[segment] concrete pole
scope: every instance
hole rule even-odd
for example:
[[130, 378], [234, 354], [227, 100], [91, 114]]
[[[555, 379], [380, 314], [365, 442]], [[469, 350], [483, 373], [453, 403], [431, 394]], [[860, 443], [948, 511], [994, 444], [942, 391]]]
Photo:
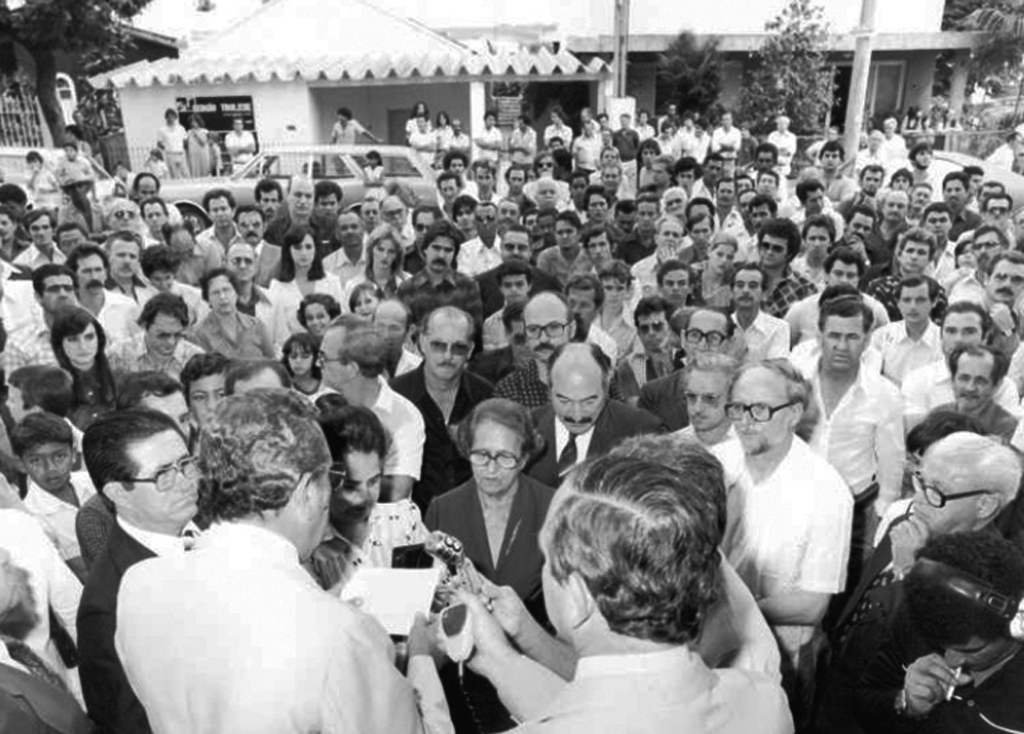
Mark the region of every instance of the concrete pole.
[[861, 11], [860, 24], [853, 32], [856, 37], [855, 53], [844, 130], [844, 145], [847, 163], [851, 172], [858, 151], [864, 115], [871, 61], [876, 5], [876, 0], [861, 0]]
[[615, 14], [613, 28], [613, 64], [614, 96], [623, 98], [626, 94], [626, 84], [628, 60], [628, 42], [629, 30], [630, 0], [615, 0]]

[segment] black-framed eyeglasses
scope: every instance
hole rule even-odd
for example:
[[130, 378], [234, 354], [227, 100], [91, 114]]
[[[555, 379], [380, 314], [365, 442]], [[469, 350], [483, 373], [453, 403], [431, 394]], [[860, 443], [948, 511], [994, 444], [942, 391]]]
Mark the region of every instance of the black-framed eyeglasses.
[[798, 404], [800, 401], [791, 401], [777, 406], [771, 406], [765, 403], [746, 404], [735, 402], [727, 403], [725, 407], [727, 417], [734, 421], [739, 421], [746, 415], [755, 422], [760, 423], [765, 423], [770, 421], [776, 413], [784, 409]]
[[948, 494], [939, 489], [937, 485], [924, 479], [920, 472], [915, 471], [911, 475], [913, 486], [916, 492], [921, 492], [928, 504], [938, 509], [942, 508], [950, 501], [988, 494], [992, 491], [986, 489]]
[[200, 474], [198, 465], [195, 458], [191, 456], [184, 456], [168, 466], [158, 471], [155, 475], [148, 477], [130, 477], [124, 480], [139, 483], [153, 483], [158, 491], [162, 493], [170, 491], [175, 488], [176, 481], [179, 476], [188, 481], [193, 481], [199, 478]]
[[687, 342], [692, 345], [698, 345], [704, 342], [709, 348], [714, 349], [718, 348], [727, 339], [727, 335], [717, 331], [711, 330], [706, 332], [696, 328], [687, 329], [684, 335]]
[[665, 322], [660, 321], [656, 322], [643, 324], [639, 324], [636, 328], [639, 333], [645, 335], [652, 332], [658, 334], [662, 333], [665, 329], [667, 325]]
[[684, 398], [687, 404], [698, 404], [702, 403], [710, 408], [717, 408], [721, 402], [723, 397], [722, 395], [697, 393], [688, 391], [684, 393]]
[[773, 243], [762, 242], [758, 246], [759, 250], [769, 251], [777, 253], [786, 253], [789, 249], [784, 245]]
[[560, 322], [555, 321], [542, 326], [536, 325], [529, 325], [525, 326], [525, 333], [528, 338], [536, 338], [540, 336], [542, 332], [549, 338], [558, 338], [562, 336], [572, 321]]
[[495, 462], [500, 469], [510, 470], [517, 467], [521, 459], [521, 457], [505, 452], [493, 453], [481, 449], [471, 451], [469, 457], [471, 464], [482, 467], [488, 466], [491, 462]]

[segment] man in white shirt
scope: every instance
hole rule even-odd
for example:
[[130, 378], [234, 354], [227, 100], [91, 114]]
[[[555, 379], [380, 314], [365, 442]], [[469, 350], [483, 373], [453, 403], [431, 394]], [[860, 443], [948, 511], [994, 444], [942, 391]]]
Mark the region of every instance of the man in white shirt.
[[[825, 287], [847, 284], [856, 290], [858, 285], [866, 270], [866, 263], [858, 254], [849, 248], [841, 247], [833, 250], [827, 257], [823, 266], [825, 277]], [[819, 302], [824, 294], [816, 293], [793, 304], [786, 313], [785, 320], [789, 325], [793, 347], [802, 342], [816, 339], [819, 333], [818, 324]], [[872, 309], [874, 327], [880, 327], [889, 323], [889, 317], [883, 305], [877, 300], [866, 294], [862, 294], [865, 303]]]
[[22, 224], [29, 234], [32, 241], [31, 246], [19, 254], [14, 261], [13, 265], [26, 267], [34, 271], [41, 266], [48, 263], [63, 264], [66, 259], [65, 254], [55, 245], [54, 234], [56, 226], [56, 218], [52, 211], [48, 209], [31, 210], [25, 214]]
[[786, 321], [766, 314], [760, 308], [763, 295], [763, 287], [765, 276], [758, 265], [750, 264], [741, 264], [733, 271], [732, 286], [734, 312], [732, 318], [742, 333], [746, 346], [745, 362], [755, 362], [788, 356], [790, 351], [790, 326]]
[[776, 117], [776, 129], [767, 137], [767, 142], [775, 146], [778, 152], [778, 165], [783, 176], [788, 175], [792, 161], [797, 149], [797, 137], [789, 130], [790, 118], [784, 115]]
[[414, 482], [420, 478], [426, 434], [423, 417], [413, 404], [390, 388], [384, 377], [390, 347], [384, 330], [357, 316], [346, 314], [335, 320], [325, 334], [321, 347], [320, 361], [322, 366], [324, 385], [341, 393], [350, 404], [368, 408], [376, 414], [391, 435], [392, 441], [385, 461], [383, 482], [384, 496], [393, 502], [410, 497]]
[[168, 167], [171, 178], [188, 178], [188, 172], [185, 153], [185, 144], [187, 133], [184, 127], [179, 123], [179, 115], [175, 109], [170, 108], [165, 111], [164, 119], [166, 124], [157, 130], [157, 146], [163, 151]]
[[872, 345], [882, 356], [882, 374], [899, 387], [909, 372], [943, 359], [940, 329], [929, 317], [939, 293], [939, 284], [931, 278], [916, 276], [903, 279], [900, 284], [898, 294], [900, 311], [904, 319], [876, 329], [871, 338]]
[[85, 472], [71, 472], [76, 455], [72, 428], [64, 419], [50, 413], [36, 412], [23, 417], [11, 432], [11, 443], [14, 453], [23, 463], [28, 476], [24, 505], [40, 522], [62, 557], [79, 578], [85, 579], [86, 572], [75, 530], [77, 512], [96, 491]]
[[134, 409], [107, 413], [90, 426], [84, 439], [84, 459], [94, 482], [115, 508], [116, 520], [105, 547], [92, 565], [78, 614], [80, 665], [83, 694], [91, 716], [105, 731], [152, 731], [146, 712], [127, 679], [115, 648], [114, 631], [125, 619], [118, 614], [118, 599], [124, 572], [149, 557], [183, 555], [199, 533], [191, 521], [197, 510], [199, 472], [194, 461], [189, 455], [184, 436], [171, 418], [157, 411]]
[[840, 473], [854, 498], [854, 514], [848, 579], [855, 580], [872, 545], [871, 541], [878, 519], [892, 503], [900, 498], [903, 476], [904, 448], [901, 399], [898, 391], [891, 383], [863, 365], [861, 358], [868, 345], [872, 316], [870, 309], [860, 298], [842, 297], [825, 302], [819, 316], [821, 356], [808, 378], [822, 412], [810, 441], [810, 447]]
[[140, 311], [138, 304], [126, 295], [104, 288], [109, 272], [109, 261], [105, 251], [94, 245], [83, 245], [75, 249], [68, 260], [68, 267], [75, 273], [78, 299], [81, 306], [90, 312], [102, 326], [106, 336], [107, 343], [112, 345], [129, 339], [143, 331], [137, 322]]
[[33, 273], [32, 286], [42, 318], [23, 323], [21, 328], [11, 331], [3, 355], [4, 366], [8, 376], [18, 368], [33, 365], [57, 365], [50, 338], [50, 330], [56, 315], [60, 310], [76, 304], [74, 273], [64, 265], [45, 264]]
[[484, 119], [484, 128], [473, 139], [475, 150], [473, 159], [484, 159], [497, 162], [504, 144], [502, 132], [497, 126], [497, 117], [494, 111], [486, 111]]
[[884, 140], [881, 147], [881, 153], [887, 161], [886, 167], [888, 171], [907, 167], [908, 150], [904, 138], [897, 133], [898, 121], [890, 117], [883, 122], [883, 130]]
[[[917, 369], [907, 374], [901, 386], [904, 403], [904, 414], [905, 428], [908, 432], [934, 408], [953, 402], [954, 398], [951, 375], [946, 361], [955, 348], [962, 346], [978, 346], [987, 342], [993, 328], [992, 319], [982, 307], [969, 301], [961, 301], [952, 304], [947, 308], [941, 328], [941, 346], [943, 359]], [[1016, 387], [1011, 380], [1004, 379], [995, 391], [994, 401], [1015, 416], [1021, 417], [1020, 400]]]
[[2, 509], [0, 513], [0, 548], [7, 551], [12, 565], [29, 572], [28, 582], [39, 613], [34, 624], [27, 620], [28, 631], [23, 640], [64, 682], [80, 700], [77, 670], [68, 670], [59, 652], [51, 631], [49, 608], [73, 641], [78, 642], [76, 616], [82, 591], [81, 583], [62, 560], [55, 546], [47, 537], [43, 528], [37, 519], [20, 509]]
[[808, 715], [816, 655], [823, 641], [819, 626], [832, 594], [844, 590], [854, 505], [850, 490], [837, 471], [794, 434], [812, 399], [810, 385], [787, 361], [777, 360], [742, 366], [732, 388], [727, 413], [735, 425], [746, 459], [735, 490], [738, 494], [735, 503], [740, 512], [731, 515], [723, 547], [731, 563], [750, 589], [779, 641], [784, 660], [783, 683], [798, 721]]
[[[345, 478], [333, 473], [330, 454], [312, 407], [299, 395], [279, 389], [261, 389], [226, 398], [202, 434], [200, 454], [206, 486], [200, 502], [212, 523], [192, 552], [143, 560], [124, 573], [119, 594], [115, 646], [133, 690], [138, 694], [155, 733], [223, 731], [275, 734], [342, 731], [405, 734], [423, 730], [413, 689], [393, 665], [393, 648], [380, 624], [322, 590], [300, 564], [321, 541], [327, 528], [332, 487]], [[174, 474], [185, 473], [184, 457], [170, 465]], [[260, 654], [252, 654], [257, 640]]]
[[[714, 490], [722, 495], [720, 472], [704, 451], [697, 450], [672, 465], [645, 456], [640, 443], [630, 455], [603, 456], [579, 469], [557, 492], [540, 537], [546, 561], [544, 569], [545, 603], [559, 637], [555, 641], [528, 620], [513, 634], [518, 650], [507, 640], [498, 615], [492, 616], [475, 596], [463, 595], [478, 631], [476, 652], [469, 665], [491, 680], [521, 725], [515, 732], [561, 734], [631, 732], [641, 734], [678, 730], [703, 734], [792, 733], [790, 716], [777, 685], [759, 673], [719, 669], [710, 674], [697, 652], [702, 621], [713, 607], [706, 589], [718, 586], [720, 528], [709, 498]], [[600, 568], [586, 559], [601, 559]]]
[[338, 215], [336, 223], [335, 234], [339, 245], [338, 249], [326, 256], [323, 260], [324, 272], [335, 274], [339, 278], [343, 287], [350, 281], [359, 276], [365, 276], [368, 258], [366, 249], [364, 245], [364, 233], [361, 220], [357, 213], [349, 211], [344, 211]]
[[474, 277], [500, 264], [502, 259], [497, 244], [497, 205], [492, 201], [481, 201], [476, 207], [473, 215], [476, 226], [476, 237], [468, 240], [460, 246], [457, 258], [457, 270], [467, 276]]

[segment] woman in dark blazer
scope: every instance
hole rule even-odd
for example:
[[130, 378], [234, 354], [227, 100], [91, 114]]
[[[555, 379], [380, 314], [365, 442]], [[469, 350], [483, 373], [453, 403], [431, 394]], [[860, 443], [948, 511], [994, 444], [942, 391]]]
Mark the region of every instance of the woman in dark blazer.
[[[543, 443], [528, 409], [509, 400], [490, 399], [480, 403], [460, 424], [456, 438], [457, 446], [472, 464], [473, 478], [449, 492], [433, 499], [427, 510], [424, 522], [430, 530], [440, 530], [461, 540], [467, 556], [482, 575], [495, 584], [510, 587], [519, 595], [532, 615], [543, 625], [546, 621], [541, 583], [541, 572], [544, 562], [537, 538], [555, 490], [525, 475], [522, 470], [542, 448]], [[453, 664], [441, 668], [441, 678], [457, 734], [488, 734], [514, 729], [515, 723], [488, 681], [466, 669], [461, 677]]]
[[532, 608], [540, 596], [543, 557], [537, 539], [555, 490], [526, 476], [522, 470], [542, 448], [542, 440], [527, 409], [519, 404], [503, 399], [490, 399], [480, 403], [460, 425], [456, 438], [459, 449], [471, 462], [473, 478], [449, 492], [435, 498], [427, 509], [425, 523], [429, 529], [442, 531], [462, 540], [467, 556], [482, 575], [499, 586], [510, 586]]

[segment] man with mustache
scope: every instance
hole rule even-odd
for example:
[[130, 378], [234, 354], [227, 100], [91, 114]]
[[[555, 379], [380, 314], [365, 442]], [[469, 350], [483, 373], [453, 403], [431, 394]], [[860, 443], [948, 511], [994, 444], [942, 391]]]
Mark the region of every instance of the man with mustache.
[[[143, 331], [137, 322], [140, 311], [139, 305], [129, 297], [105, 287], [110, 271], [110, 262], [107, 252], [94, 245], [83, 245], [75, 250], [68, 259], [67, 266], [75, 275], [77, 295], [80, 305], [89, 311], [103, 327], [108, 343], [112, 345], [137, 335]], [[113, 233], [108, 241], [125, 236], [135, 236], [130, 233]]]
[[44, 661], [23, 642], [24, 636], [37, 625], [39, 618], [38, 606], [30, 584], [29, 573], [14, 562], [8, 551], [0, 549], [0, 724], [5, 732], [54, 732], [60, 734], [82, 734], [93, 731], [93, 725], [77, 703], [68, 692], [63, 682]]
[[423, 237], [421, 252], [425, 267], [399, 288], [398, 297], [410, 308], [414, 323], [420, 323], [430, 312], [442, 306], [454, 306], [470, 314], [478, 327], [483, 321], [483, 310], [479, 287], [475, 280], [455, 270], [460, 248], [464, 240], [462, 233], [450, 222], [443, 220], [432, 224]]
[[609, 387], [613, 366], [598, 346], [590, 344], [565, 344], [554, 351], [550, 359], [550, 404], [533, 412], [537, 427], [544, 439], [545, 450], [527, 470], [530, 477], [548, 486], [558, 486], [570, 471], [589, 457], [601, 456], [626, 438], [640, 434], [661, 432], [664, 428], [660, 421], [649, 413], [609, 399]]
[[994, 398], [996, 391], [1008, 371], [1009, 361], [1003, 353], [986, 345], [957, 347], [949, 356], [947, 361], [952, 378], [954, 402], [939, 406], [938, 410], [953, 410], [967, 415], [977, 420], [985, 430], [985, 434], [998, 437], [1010, 442], [1017, 430], [1019, 419], [998, 404]]
[[1007, 354], [1012, 354], [1018, 345], [1017, 337], [1020, 333], [1019, 316], [1016, 306], [1024, 290], [1024, 254], [1014, 251], [999, 253], [988, 262], [985, 284], [985, 304], [995, 326], [994, 345], [1000, 347]]

